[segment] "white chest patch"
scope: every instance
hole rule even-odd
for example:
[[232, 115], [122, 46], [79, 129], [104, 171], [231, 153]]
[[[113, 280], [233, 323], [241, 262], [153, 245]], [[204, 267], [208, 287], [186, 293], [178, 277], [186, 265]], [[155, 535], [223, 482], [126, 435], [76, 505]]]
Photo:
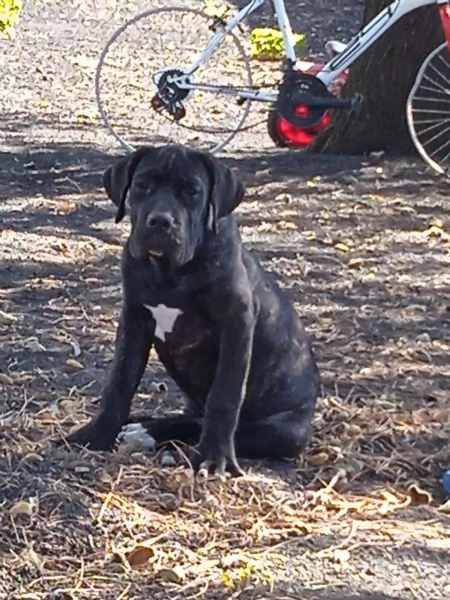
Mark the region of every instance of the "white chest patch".
[[171, 333], [178, 316], [182, 314], [181, 310], [177, 308], [170, 308], [163, 304], [160, 304], [155, 307], [150, 305], [144, 305], [152, 314], [153, 317], [156, 322], [155, 336], [159, 338], [161, 341], [165, 341], [166, 333]]

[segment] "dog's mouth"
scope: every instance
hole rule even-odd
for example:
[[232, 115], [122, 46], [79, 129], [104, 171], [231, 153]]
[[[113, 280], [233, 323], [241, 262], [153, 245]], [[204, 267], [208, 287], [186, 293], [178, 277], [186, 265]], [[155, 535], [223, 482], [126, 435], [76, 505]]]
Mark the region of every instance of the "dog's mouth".
[[178, 246], [177, 241], [174, 237], [166, 234], [159, 234], [151, 236], [151, 239], [147, 238], [143, 245], [149, 259], [160, 258], [164, 256], [169, 256], [173, 254], [176, 250]]
[[183, 258], [184, 247], [179, 236], [175, 235], [169, 235], [165, 233], [154, 232], [151, 236], [145, 235], [145, 232], [138, 231], [131, 234], [129, 249], [130, 248], [131, 255], [138, 259], [151, 262], [157, 262], [166, 260], [175, 265], [185, 261]]
[[160, 250], [149, 250], [148, 253], [149, 258], [161, 258], [163, 255], [164, 257], [164, 252]]

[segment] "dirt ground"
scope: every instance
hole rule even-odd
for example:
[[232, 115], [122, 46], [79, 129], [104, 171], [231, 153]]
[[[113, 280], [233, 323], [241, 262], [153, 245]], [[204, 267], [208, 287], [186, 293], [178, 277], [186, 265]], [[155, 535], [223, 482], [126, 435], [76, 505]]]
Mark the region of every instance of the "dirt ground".
[[[93, 73], [101, 42], [125, 17], [145, 8], [141, 1], [70, 2], [28, 2], [14, 42], [1, 41], [0, 248], [0, 599], [117, 599], [232, 598], [346, 600], [443, 600], [450, 597], [450, 513], [439, 478], [450, 465], [450, 235], [449, 184], [428, 171], [421, 160], [317, 156], [274, 149], [263, 128], [239, 135], [237, 148], [225, 158], [241, 171], [249, 192], [238, 213], [244, 239], [291, 296], [313, 339], [324, 385], [311, 446], [297, 461], [284, 463], [244, 463], [247, 477], [230, 482], [195, 482], [180, 453], [178, 467], [161, 467], [157, 457], [129, 450], [108, 454], [79, 453], [50, 444], [93, 414], [111, 358], [120, 297], [119, 255], [128, 225], [113, 225], [113, 209], [101, 189], [101, 173], [119, 150], [100, 125], [93, 97]], [[306, 33], [316, 53], [328, 37], [345, 37], [359, 24], [360, 1], [331, 2], [287, 2], [297, 29]], [[179, 406], [179, 394], [153, 356], [136, 399], [135, 410], [167, 411]]]

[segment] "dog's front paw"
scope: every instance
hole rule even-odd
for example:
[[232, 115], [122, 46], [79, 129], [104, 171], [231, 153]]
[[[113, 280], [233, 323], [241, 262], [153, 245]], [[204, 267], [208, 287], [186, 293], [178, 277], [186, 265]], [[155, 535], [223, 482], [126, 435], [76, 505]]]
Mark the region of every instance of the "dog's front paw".
[[244, 474], [237, 461], [233, 442], [221, 443], [216, 441], [212, 442], [201, 441], [193, 458], [193, 465], [199, 476], [205, 477], [215, 474], [221, 477], [225, 477], [227, 473], [234, 477], [242, 476]]
[[157, 443], [143, 424], [136, 422], [132, 422], [123, 426], [117, 437], [118, 444], [130, 446], [146, 450], [154, 450]]
[[98, 422], [94, 420], [79, 429], [64, 439], [56, 441], [57, 445], [62, 445], [65, 443], [75, 446], [83, 446], [94, 451], [108, 451], [112, 450], [115, 442], [116, 432], [110, 428], [101, 426]]

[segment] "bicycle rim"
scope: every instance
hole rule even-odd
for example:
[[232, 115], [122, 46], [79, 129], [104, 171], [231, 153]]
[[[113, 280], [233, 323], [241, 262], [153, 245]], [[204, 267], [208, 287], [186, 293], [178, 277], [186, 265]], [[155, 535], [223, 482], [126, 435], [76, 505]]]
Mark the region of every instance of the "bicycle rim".
[[[97, 104], [103, 123], [121, 145], [128, 151], [132, 151], [139, 145], [153, 143], [181, 143], [212, 152], [221, 151], [242, 128], [250, 110], [250, 100], [238, 105], [235, 98], [222, 94], [193, 91], [183, 101], [187, 115], [177, 123], [167, 112], [155, 112], [150, 103], [157, 89], [152, 77], [170, 68], [186, 68], [200, 52], [212, 34], [209, 28], [212, 19], [203, 12], [185, 7], [160, 7], [142, 12], [126, 22], [110, 37], [100, 55], [95, 76], [95, 91]], [[211, 58], [194, 75], [194, 83], [238, 87], [252, 87], [252, 77], [248, 58], [240, 41], [234, 33], [229, 33]]]
[[450, 55], [446, 41], [430, 53], [420, 68], [407, 100], [407, 122], [409, 131], [414, 144], [422, 158], [439, 174], [450, 174]]

